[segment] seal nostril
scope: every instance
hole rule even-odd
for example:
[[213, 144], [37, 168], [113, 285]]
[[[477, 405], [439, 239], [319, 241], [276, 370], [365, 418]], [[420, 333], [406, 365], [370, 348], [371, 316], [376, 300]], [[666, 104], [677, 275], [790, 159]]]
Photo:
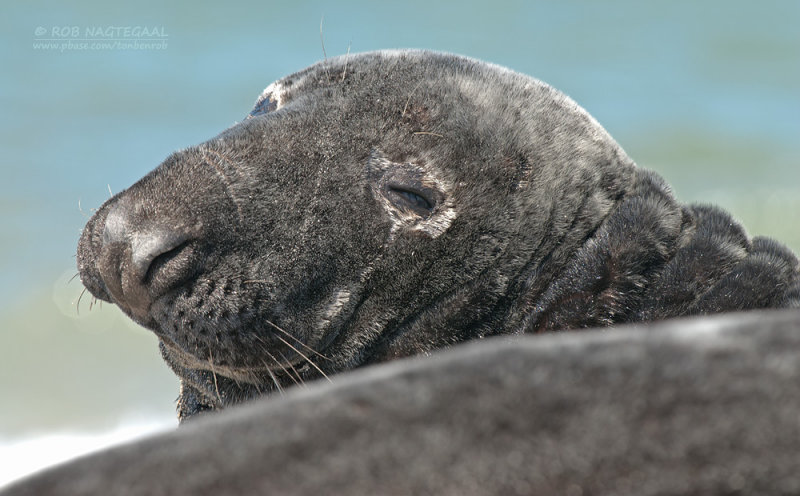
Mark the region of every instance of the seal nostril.
[[131, 243], [131, 266], [135, 277], [140, 281], [145, 282], [151, 279], [155, 268], [163, 266], [168, 260], [176, 255], [189, 244], [190, 240], [189, 236], [183, 233], [165, 231], [137, 235]]
[[102, 224], [97, 227], [103, 231], [97, 238], [99, 242], [95, 250], [97, 271], [111, 299], [142, 324], [150, 321], [149, 308], [154, 301], [194, 275], [202, 267], [196, 242], [201, 236], [202, 226], [199, 221], [189, 224], [155, 216], [152, 212], [122, 201], [111, 207]]

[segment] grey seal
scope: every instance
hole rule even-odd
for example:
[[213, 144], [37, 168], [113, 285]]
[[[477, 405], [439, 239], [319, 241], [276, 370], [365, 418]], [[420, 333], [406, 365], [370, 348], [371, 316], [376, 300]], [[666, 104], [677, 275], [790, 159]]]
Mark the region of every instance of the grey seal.
[[381, 51], [326, 60], [267, 86], [247, 118], [206, 142], [175, 153], [137, 183], [108, 200], [87, 223], [77, 249], [81, 281], [96, 298], [115, 303], [135, 321], [157, 333], [165, 360], [182, 380], [178, 417], [184, 419], [335, 373], [493, 335], [547, 332], [758, 308], [797, 308], [800, 304], [800, 275], [797, 258], [785, 247], [769, 238], [751, 238], [726, 212], [709, 205], [680, 205], [659, 175], [638, 167], [598, 123], [571, 99], [541, 81], [498, 66], [459, 56], [423, 51]]
[[601, 332], [491, 338], [446, 350], [431, 357], [398, 360], [341, 374], [332, 385], [323, 381], [290, 391], [283, 397], [269, 397], [186, 423], [179, 429], [72, 461], [0, 491], [0, 496], [45, 495], [240, 495], [247, 494], [311, 495], [328, 494], [365, 495], [668, 495], [797, 495], [800, 491], [797, 454], [800, 449], [800, 312], [792, 310], [717, 315], [626, 326]]

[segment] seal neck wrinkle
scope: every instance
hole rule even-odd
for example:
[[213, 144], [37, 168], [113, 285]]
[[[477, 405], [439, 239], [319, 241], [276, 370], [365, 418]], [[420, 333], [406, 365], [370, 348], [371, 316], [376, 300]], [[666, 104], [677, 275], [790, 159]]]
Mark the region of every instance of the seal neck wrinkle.
[[[662, 179], [654, 172], [636, 168], [630, 191], [620, 198], [602, 222], [571, 256], [568, 262], [542, 292], [531, 296], [521, 327], [521, 332], [539, 332], [613, 325], [619, 323], [643, 320], [659, 287], [663, 286], [665, 276], [675, 277], [676, 259], [679, 253], [689, 253], [685, 248], [696, 230], [695, 217], [691, 209], [680, 205]], [[692, 284], [692, 276], [686, 276], [685, 284]], [[674, 316], [681, 315], [680, 309], [674, 309]]]

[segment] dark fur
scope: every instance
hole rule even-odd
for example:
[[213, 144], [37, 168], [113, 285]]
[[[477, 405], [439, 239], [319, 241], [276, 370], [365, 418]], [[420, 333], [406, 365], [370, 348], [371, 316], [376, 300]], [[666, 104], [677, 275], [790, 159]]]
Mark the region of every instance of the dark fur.
[[769, 239], [749, 239], [738, 224], [716, 207], [680, 205], [657, 174], [637, 168], [610, 136], [575, 102], [537, 80], [482, 62], [449, 55], [415, 51], [370, 53], [328, 60], [279, 81], [260, 98], [249, 117], [206, 143], [177, 153], [136, 184], [108, 201], [87, 224], [77, 254], [83, 284], [98, 298], [113, 302], [159, 336], [165, 359], [181, 378], [180, 417], [236, 403], [300, 382], [392, 358], [417, 354], [483, 336], [559, 330], [745, 309], [800, 306], [800, 273], [793, 253]]

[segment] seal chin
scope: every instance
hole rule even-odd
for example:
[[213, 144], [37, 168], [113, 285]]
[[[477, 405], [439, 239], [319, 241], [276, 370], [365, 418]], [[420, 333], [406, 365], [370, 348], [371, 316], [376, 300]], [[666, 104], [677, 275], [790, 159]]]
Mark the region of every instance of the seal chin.
[[297, 353], [287, 356], [282, 353], [279, 359], [273, 357], [269, 360], [265, 360], [259, 365], [243, 365], [239, 366], [218, 362], [213, 355], [206, 358], [202, 358], [184, 350], [173, 341], [168, 338], [161, 337], [161, 342], [163, 347], [162, 352], [171, 364], [178, 367], [199, 372], [207, 372], [239, 382], [257, 385], [264, 383], [264, 376], [271, 377], [285, 375], [291, 377], [296, 376], [311, 366], [310, 360], [304, 356]]

